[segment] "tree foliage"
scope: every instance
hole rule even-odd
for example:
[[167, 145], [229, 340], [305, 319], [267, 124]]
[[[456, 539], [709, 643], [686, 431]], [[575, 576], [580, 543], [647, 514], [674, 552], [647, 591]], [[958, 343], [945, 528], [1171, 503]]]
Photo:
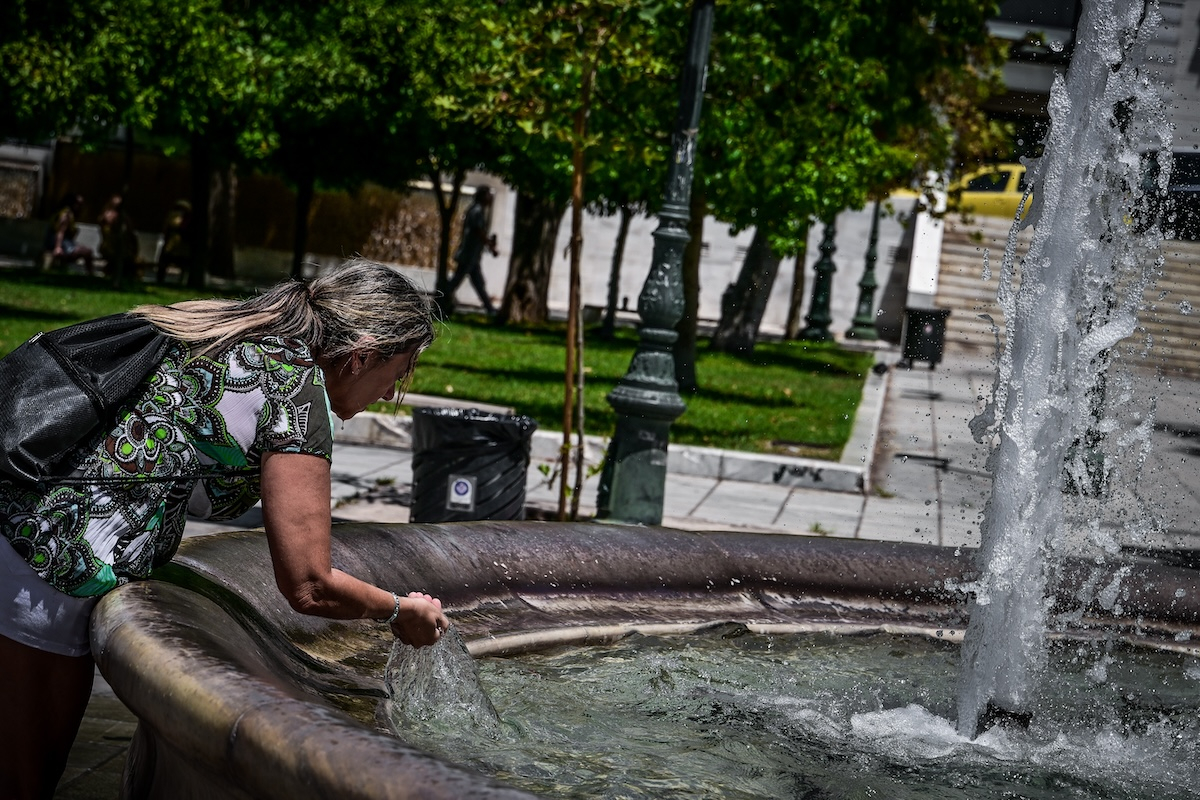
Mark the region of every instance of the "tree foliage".
[[[922, 0], [900, 4], [883, 0], [821, 0], [802, 4], [779, 2], [732, 3], [723, 8], [714, 39], [711, 72], [702, 133], [705, 146], [703, 173], [713, 211], [737, 229], [764, 226], [780, 255], [793, 255], [802, 243], [796, 236], [811, 219], [825, 219], [847, 208], [856, 208], [930, 168], [942, 169], [956, 150], [978, 148], [987, 129], [979, 129], [978, 97], [997, 86], [1002, 49], [987, 36], [985, 20], [995, 12], [994, 0]], [[964, 93], [973, 103], [956, 102]]]
[[[686, 4], [677, 0], [581, 0], [571, 3], [543, 1], [518, 4], [508, 3], [477, 17], [479, 37], [468, 85], [443, 101], [497, 143], [497, 157], [487, 165], [528, 197], [539, 197], [538, 208], [557, 209], [560, 216], [570, 201], [574, 176], [582, 177], [583, 203], [646, 202], [647, 173], [662, 170], [672, 106], [658, 101], [672, 84], [678, 54], [665, 44], [678, 35]], [[502, 318], [522, 322], [538, 322], [546, 319], [549, 266], [514, 248]], [[537, 279], [522, 270], [523, 266], [536, 267]], [[531, 223], [557, 236], [557, 228]], [[582, 168], [576, 168], [578, 155], [583, 154]]]
[[403, 5], [376, 0], [333, 0], [318, 4], [263, 2], [250, 7], [245, 18], [253, 40], [255, 66], [259, 77], [252, 107], [254, 125], [243, 135], [238, 148], [245, 158], [258, 158], [263, 167], [284, 176], [297, 190], [293, 277], [299, 277], [311, 200], [316, 187], [352, 188], [368, 177], [401, 185], [419, 173], [413, 159], [382, 158], [380, 144], [404, 130], [416, 112], [411, 91], [411, 66], [404, 51], [408, 30]]
[[[121, 124], [168, 149], [189, 150], [199, 169], [195, 197], [205, 201], [209, 177], [234, 161], [283, 174], [303, 195], [306, 187], [352, 185], [365, 176], [396, 187], [423, 173], [436, 184], [482, 166], [518, 188], [519, 240], [512, 253], [502, 315], [519, 322], [544, 321], [556, 226], [576, 187], [583, 204], [609, 212], [625, 207], [653, 210], [661, 194], [690, 3], [685, 0], [538, 0], [480, 4], [457, 0], [333, 0], [323, 3], [127, 0], [13, 0], [0, 8], [0, 135], [35, 138], [68, 132], [101, 139]], [[696, 174], [708, 211], [737, 230], [759, 228], [779, 257], [799, 251], [810, 222], [856, 207], [930, 168], [992, 149], [997, 132], [980, 111], [983, 97], [996, 89], [1001, 47], [986, 36], [985, 20], [996, 10], [994, 0], [810, 0], [731, 0], [718, 4]], [[449, 241], [442, 242], [438, 283], [444, 282]], [[443, 233], [455, 207], [442, 197]]]
[[[582, 330], [580, 320], [580, 273], [583, 209], [587, 203], [586, 178], [595, 153], [601, 152], [622, 165], [655, 157], [654, 149], [636, 137], [639, 132], [614, 125], [601, 131], [593, 125], [599, 107], [614, 107], [626, 99], [621, 93], [639, 81], [651, 81], [670, 72], [671, 64], [653, 46], [658, 14], [670, 4], [637, 0], [578, 0], [568, 3], [541, 0], [506, 6], [507, 12], [480, 21], [492, 39], [475, 79], [482, 92], [466, 114], [492, 130], [504, 133], [525, 158], [515, 158], [500, 164], [521, 189], [517, 214], [523, 211], [521, 199], [529, 194], [528, 179], [541, 185], [542, 209], [562, 211], [551, 199], [569, 196], [571, 212], [569, 300], [566, 351], [562, 460], [559, 516], [565, 518], [571, 431], [579, 431], [573, 513], [577, 508], [583, 477]], [[525, 317], [524, 321], [544, 321], [548, 310], [549, 264], [532, 258], [523, 263], [515, 245], [501, 318]], [[556, 225], [542, 225], [540, 234], [557, 233]], [[525, 297], [534, 301], [531, 308], [514, 302]], [[532, 253], [545, 255], [545, 238]], [[529, 228], [519, 219], [518, 230]], [[570, 177], [564, 186], [557, 177]], [[527, 262], [532, 270], [518, 271]]]
[[[702, 130], [701, 172], [713, 214], [738, 230], [754, 227], [769, 245], [769, 262], [801, 251], [811, 220], [827, 220], [846, 208], [857, 208], [930, 168], [942, 169], [955, 153], [989, 147], [995, 130], [985, 123], [977, 105], [959, 101], [962, 95], [976, 100], [996, 88], [1003, 49], [987, 35], [985, 20], [996, 11], [993, 0], [921, 0], [901, 4], [880, 0], [817, 0], [803, 4], [776, 2], [733, 3], [725, 6], [714, 39], [709, 94]], [[716, 346], [737, 350], [752, 348], [762, 314], [756, 312], [777, 271], [750, 262], [726, 299]]]

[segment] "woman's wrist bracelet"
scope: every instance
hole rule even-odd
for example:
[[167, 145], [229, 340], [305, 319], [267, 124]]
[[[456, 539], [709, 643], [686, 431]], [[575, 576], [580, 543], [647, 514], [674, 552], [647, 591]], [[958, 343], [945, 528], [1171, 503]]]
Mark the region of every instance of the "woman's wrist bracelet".
[[389, 625], [397, 619], [400, 611], [400, 599], [399, 595], [392, 591], [392, 595], [394, 602], [394, 607], [390, 616], [385, 621], [384, 619], [385, 624]]

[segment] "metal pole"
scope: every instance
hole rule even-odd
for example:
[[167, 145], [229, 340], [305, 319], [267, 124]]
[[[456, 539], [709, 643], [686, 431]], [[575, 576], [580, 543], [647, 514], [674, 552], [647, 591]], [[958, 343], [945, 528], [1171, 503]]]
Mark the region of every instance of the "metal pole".
[[847, 337], [873, 342], [879, 338], [875, 326], [874, 297], [878, 284], [875, 272], [877, 257], [878, 228], [881, 211], [880, 201], [876, 201], [873, 210], [872, 224], [867, 251], [865, 257], [864, 274], [858, 285], [860, 289], [859, 297], [851, 327], [846, 332]]
[[800, 332], [800, 339], [829, 341], [834, 338], [828, 329], [831, 323], [830, 306], [832, 290], [832, 275], [837, 270], [831, 256], [836, 251], [835, 240], [836, 234], [835, 219], [826, 222], [820, 247], [821, 256], [814, 266], [815, 276], [810, 312], [805, 318], [808, 323], [807, 327]]
[[626, 374], [606, 399], [617, 414], [616, 430], [608, 447], [598, 493], [597, 517], [638, 524], [660, 524], [662, 519], [670, 425], [685, 409], [675, 379], [673, 346], [678, 336], [674, 328], [683, 315], [682, 266], [684, 249], [690, 239], [687, 231], [696, 142], [713, 21], [714, 0], [697, 0], [693, 6], [685, 64], [682, 69], [679, 107], [673, 139], [673, 158], [669, 168], [659, 226], [654, 233], [652, 265], [638, 300], [639, 344]]

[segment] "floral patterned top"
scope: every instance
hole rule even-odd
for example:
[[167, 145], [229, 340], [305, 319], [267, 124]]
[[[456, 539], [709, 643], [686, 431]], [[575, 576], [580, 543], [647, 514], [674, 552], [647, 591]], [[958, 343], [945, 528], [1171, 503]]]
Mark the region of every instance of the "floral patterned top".
[[98, 596], [128, 581], [147, 577], [152, 569], [171, 560], [182, 537], [186, 513], [210, 519], [235, 519], [259, 500], [261, 455], [268, 451], [304, 453], [331, 460], [333, 424], [323, 374], [303, 342], [272, 337], [238, 344], [216, 357], [190, 357], [186, 345], [174, 345], [111, 430], [101, 433], [71, 457], [72, 473], [64, 480], [39, 486], [0, 480], [0, 529], [18, 554], [45, 580], [68, 595]]

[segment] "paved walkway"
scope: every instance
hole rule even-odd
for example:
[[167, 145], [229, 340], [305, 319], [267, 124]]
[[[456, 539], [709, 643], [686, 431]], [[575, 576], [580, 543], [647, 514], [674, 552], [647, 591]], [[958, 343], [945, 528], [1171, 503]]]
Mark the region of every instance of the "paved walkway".
[[[673, 447], [665, 495], [664, 525], [685, 529], [722, 529], [929, 543], [947, 546], [978, 546], [983, 509], [991, 493], [991, 480], [985, 468], [986, 447], [972, 440], [967, 426], [991, 392], [994, 373], [989, 353], [950, 352], [935, 370], [920, 362], [911, 369], [898, 368], [899, 353], [884, 349], [876, 359], [891, 368], [869, 378], [852, 439], [840, 464], [825, 464], [827, 480], [815, 482], [807, 461], [771, 459], [749, 464], [743, 455]], [[1135, 380], [1136, 393], [1158, 404], [1152, 457], [1136, 462], [1140, 481], [1133, 494], [1162, 520], [1157, 531], [1139, 541], [1139, 545], [1200, 553], [1200, 425], [1195, 421], [1200, 388], [1191, 381]], [[347, 428], [335, 446], [333, 501], [334, 520], [408, 521], [412, 451], [389, 446], [352, 444], [345, 439], [363, 438]], [[126, 745], [135, 725], [132, 718], [100, 678], [58, 798], [115, 798]], [[539, 465], [548, 463], [558, 434], [544, 433], [535, 439], [527, 486], [528, 505], [549, 512], [556, 508], [557, 492], [548, 486]], [[189, 521], [188, 536], [261, 526], [261, 513], [255, 510], [228, 525]], [[595, 476], [585, 485], [581, 514], [594, 514]], [[861, 480], [862, 491], [837, 491], [815, 487], [845, 484], [846, 480]], [[600, 457], [596, 442], [588, 459]]]

